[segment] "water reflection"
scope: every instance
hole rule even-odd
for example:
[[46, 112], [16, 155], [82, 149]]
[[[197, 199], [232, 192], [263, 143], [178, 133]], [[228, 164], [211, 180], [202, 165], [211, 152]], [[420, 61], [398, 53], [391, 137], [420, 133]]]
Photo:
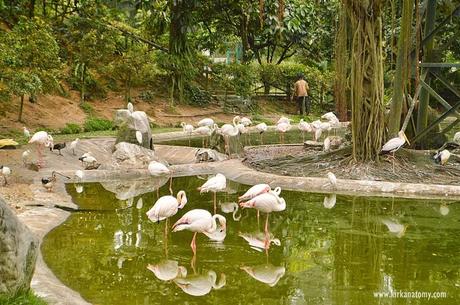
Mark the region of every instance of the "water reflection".
[[81, 193], [85, 190], [84, 189], [83, 185], [79, 184], [75, 184], [75, 188], [76, 192], [80, 194]]
[[187, 270], [184, 266], [179, 266], [179, 262], [172, 260], [163, 260], [158, 263], [154, 265], [149, 264], [147, 267], [148, 270], [152, 271], [157, 278], [162, 281], [170, 281], [178, 277], [187, 277]]
[[266, 284], [271, 287], [274, 287], [278, 282], [285, 274], [285, 267], [281, 266], [274, 266], [271, 264], [261, 264], [263, 265], [251, 266], [244, 266], [240, 268], [243, 270], [253, 278], [260, 282]]
[[239, 233], [239, 236], [243, 238], [249, 245], [251, 248], [257, 251], [262, 252], [262, 250], [268, 250], [271, 244], [273, 244], [277, 246], [281, 246], [281, 241], [277, 238], [274, 237], [273, 234], [269, 234], [268, 240], [266, 234], [263, 232], [255, 232], [253, 233]]
[[237, 217], [236, 215], [238, 211], [239, 207], [237, 203], [235, 202], [223, 202], [225, 203], [220, 203], [221, 211], [224, 213], [229, 214], [227, 213], [232, 213], [232, 216], [234, 221], [238, 221], [240, 220], [242, 216], [241, 213]]
[[335, 206], [336, 202], [336, 194], [334, 193], [332, 194], [330, 194], [324, 197], [323, 204], [324, 207], [328, 209], [332, 209]]
[[439, 208], [439, 211], [442, 216], [447, 216], [449, 214], [450, 210], [447, 204], [443, 203], [442, 203]]
[[217, 283], [217, 275], [214, 271], [210, 270], [203, 274], [195, 274], [184, 277], [178, 277], [173, 280], [175, 284], [185, 292], [186, 294], [194, 296], [202, 296], [210, 293], [212, 289], [220, 289], [226, 285], [226, 277], [223, 273], [220, 275], [220, 279]]
[[381, 219], [382, 223], [388, 228], [389, 232], [399, 238], [403, 237], [405, 234], [408, 227], [408, 225], [404, 225], [398, 222], [398, 220], [392, 219]]

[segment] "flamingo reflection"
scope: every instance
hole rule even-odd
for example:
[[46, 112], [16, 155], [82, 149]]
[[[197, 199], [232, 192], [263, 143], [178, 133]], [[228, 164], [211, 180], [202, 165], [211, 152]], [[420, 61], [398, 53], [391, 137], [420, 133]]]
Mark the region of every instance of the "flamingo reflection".
[[242, 216], [241, 214], [237, 217], [236, 215], [238, 211], [238, 204], [235, 202], [228, 202], [224, 203], [220, 203], [221, 211], [224, 213], [232, 213], [232, 216], [234, 221], [238, 221], [240, 220]]
[[219, 282], [217, 282], [217, 276], [214, 271], [210, 270], [206, 274], [202, 274], [194, 275], [183, 277], [178, 277], [173, 280], [176, 285], [180, 288], [186, 293], [193, 296], [202, 296], [208, 294], [213, 289], [219, 289], [226, 285], [226, 279], [225, 274], [221, 274]]
[[404, 236], [406, 231], [408, 227], [408, 225], [404, 225], [400, 223], [396, 220], [392, 219], [383, 219], [381, 222], [387, 227], [390, 232], [391, 233], [397, 237], [400, 238]]
[[330, 194], [324, 197], [323, 206], [328, 209], [332, 209], [335, 206], [336, 202], [336, 194], [334, 193], [335, 194]]
[[150, 264], [147, 267], [147, 269], [153, 272], [156, 277], [160, 280], [165, 281], [170, 281], [178, 277], [187, 277], [187, 270], [184, 266], [179, 266], [179, 262], [172, 260], [163, 260], [158, 263], [154, 265]]
[[260, 265], [251, 267], [249, 266], [244, 266], [240, 268], [247, 273], [252, 277], [258, 281], [266, 284], [271, 287], [274, 287], [278, 282], [285, 274], [285, 267], [279, 266], [274, 266], [270, 264]]
[[277, 246], [281, 246], [281, 241], [277, 238], [276, 238], [271, 234], [270, 234], [268, 242], [266, 241], [266, 237], [264, 233], [260, 232], [255, 232], [257, 233], [239, 233], [239, 236], [243, 238], [247, 243], [248, 241], [249, 246], [253, 249], [261, 252], [263, 249], [268, 250], [268, 249], [272, 243], [273, 244]]

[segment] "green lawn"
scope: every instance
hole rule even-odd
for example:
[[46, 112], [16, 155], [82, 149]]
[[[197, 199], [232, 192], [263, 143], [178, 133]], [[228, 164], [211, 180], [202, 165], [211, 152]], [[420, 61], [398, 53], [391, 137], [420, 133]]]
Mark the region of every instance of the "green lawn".
[[47, 303], [42, 299], [37, 296], [31, 291], [30, 291], [26, 293], [22, 293], [12, 297], [2, 296], [0, 294], [0, 304], [5, 305], [47, 305]]

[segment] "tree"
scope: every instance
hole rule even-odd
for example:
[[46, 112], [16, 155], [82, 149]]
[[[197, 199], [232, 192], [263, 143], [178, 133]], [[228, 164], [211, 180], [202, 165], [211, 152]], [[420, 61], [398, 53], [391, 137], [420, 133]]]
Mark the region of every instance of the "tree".
[[18, 121], [22, 121], [23, 104], [25, 95], [34, 95], [40, 92], [48, 92], [57, 86], [58, 69], [60, 69], [59, 48], [49, 28], [39, 19], [28, 20], [22, 19], [14, 26], [11, 32], [0, 34], [0, 84], [7, 96], [14, 95], [20, 96], [21, 100], [18, 117]]
[[383, 72], [383, 48], [382, 13], [384, 0], [371, 0], [367, 1], [355, 0], [341, 0], [347, 11], [350, 22], [350, 28], [353, 35], [350, 54], [351, 70], [350, 82], [352, 111], [352, 125], [353, 159], [357, 161], [372, 161], [377, 160], [381, 148], [384, 135]]

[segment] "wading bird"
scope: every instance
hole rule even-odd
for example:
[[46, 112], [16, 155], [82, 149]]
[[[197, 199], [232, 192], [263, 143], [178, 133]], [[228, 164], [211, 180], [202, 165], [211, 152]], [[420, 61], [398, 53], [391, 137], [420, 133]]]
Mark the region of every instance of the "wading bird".
[[394, 166], [395, 160], [395, 152], [401, 148], [407, 142], [410, 146], [410, 143], [405, 134], [402, 130], [398, 132], [398, 137], [393, 138], [386, 142], [382, 148], [380, 153], [383, 154], [388, 153], [392, 153], [393, 161], [393, 173], [395, 170]]
[[57, 174], [62, 176], [68, 179], [70, 179], [71, 178], [55, 171], [53, 171], [50, 177], [42, 177], [41, 180], [42, 185], [47, 191], [51, 192], [57, 180], [56, 174], [57, 176]]
[[182, 122], [181, 125], [182, 129], [183, 127], [183, 132], [187, 134], [188, 134], [189, 145], [190, 147], [191, 140], [191, 136], [194, 130], [194, 129], [193, 125], [189, 124], [187, 124], [184, 122]]
[[79, 138], [76, 138], [75, 140], [70, 143], [70, 148], [72, 151], [73, 155], [76, 155], [75, 150], [79, 142]]
[[82, 162], [86, 169], [89, 166], [93, 166], [97, 163], [97, 159], [93, 156], [92, 156], [90, 152], [86, 152], [88, 153], [83, 154], [78, 160]]
[[223, 125], [222, 126], [219, 130], [219, 132], [224, 138], [225, 151], [230, 155], [231, 154], [230, 149], [230, 137], [234, 137], [238, 135], [240, 132], [238, 125], [237, 120], [239, 117], [238, 116], [233, 118], [233, 125], [228, 123]]
[[200, 127], [205, 126], [212, 127], [214, 124], [214, 120], [210, 118], [205, 118], [201, 120], [200, 120], [197, 125]]
[[[204, 136], [203, 138], [202, 136], [202, 147], [204, 148], [207, 143], [208, 137], [210, 137], [214, 131], [214, 130], [218, 130], [218, 128], [217, 124], [215, 124], [211, 126], [201, 126], [195, 129], [194, 129], [193, 133], [198, 134]], [[206, 143], [204, 142], [206, 139]]]
[[222, 174], [219, 173], [214, 176], [210, 178], [200, 187], [198, 189], [200, 192], [200, 194], [209, 192], [213, 192], [214, 213], [216, 213], [216, 206], [217, 202], [216, 193], [224, 191], [226, 188], [226, 177]]
[[[241, 196], [238, 199], [239, 202], [243, 201], [247, 201], [261, 194], [271, 191], [271, 187], [267, 184], [256, 184], [249, 189]], [[259, 217], [260, 213], [258, 209], [257, 212], [257, 219], [259, 223]]]
[[[173, 193], [172, 188], [172, 172], [167, 166], [162, 163], [155, 161], [151, 161], [148, 166], [148, 170], [151, 176], [157, 177], [170, 175], [170, 180], [169, 189], [171, 194]], [[157, 196], [159, 196], [159, 187], [157, 187]]]
[[291, 126], [289, 122], [281, 122], [276, 125], [276, 129], [279, 133], [280, 141], [281, 144], [284, 144], [284, 134], [291, 129], [292, 126]]
[[260, 135], [261, 143], [262, 145], [263, 143], [263, 134], [267, 131], [268, 127], [266, 123], [261, 123], [257, 125], [256, 126], [256, 127]]
[[252, 121], [250, 119], [246, 117], [242, 117], [241, 119], [240, 117], [239, 123], [243, 124], [245, 127], [249, 127], [248, 126], [252, 125]]
[[8, 184], [7, 177], [12, 174], [10, 173], [12, 172], [10, 168], [6, 166], [0, 165], [0, 176], [2, 176], [4, 180], [4, 186], [6, 186]]
[[304, 121], [304, 119], [301, 119], [298, 125], [298, 129], [301, 131], [302, 137], [302, 141], [305, 142], [305, 132], [312, 132], [312, 127], [309, 123]]
[[39, 131], [34, 134], [31, 138], [28, 143], [37, 145], [36, 146], [36, 147], [38, 158], [38, 165], [41, 166], [43, 165], [43, 151], [45, 147], [49, 147], [53, 145], [52, 138], [51, 139], [47, 132], [43, 131]]
[[290, 123], [291, 119], [290, 119], [286, 117], [282, 116], [277, 122], [277, 125], [281, 123], [291, 124]]
[[223, 230], [226, 230], [226, 221], [225, 217], [219, 214], [211, 215], [208, 211], [201, 209], [193, 209], [185, 214], [172, 226], [173, 232], [176, 232], [184, 230], [188, 230], [194, 232], [193, 238], [190, 245], [195, 256], [196, 253], [196, 237], [197, 233], [212, 233], [217, 230], [218, 226], [216, 221], [218, 220]]
[[168, 222], [168, 218], [175, 215], [178, 211], [178, 209], [182, 209], [187, 202], [186, 192], [182, 190], [178, 192], [176, 197], [169, 195], [160, 197], [155, 203], [153, 207], [146, 213], [147, 217], [153, 222], [157, 222], [158, 223], [162, 220], [166, 219], [165, 230], [165, 237], [167, 234]]

